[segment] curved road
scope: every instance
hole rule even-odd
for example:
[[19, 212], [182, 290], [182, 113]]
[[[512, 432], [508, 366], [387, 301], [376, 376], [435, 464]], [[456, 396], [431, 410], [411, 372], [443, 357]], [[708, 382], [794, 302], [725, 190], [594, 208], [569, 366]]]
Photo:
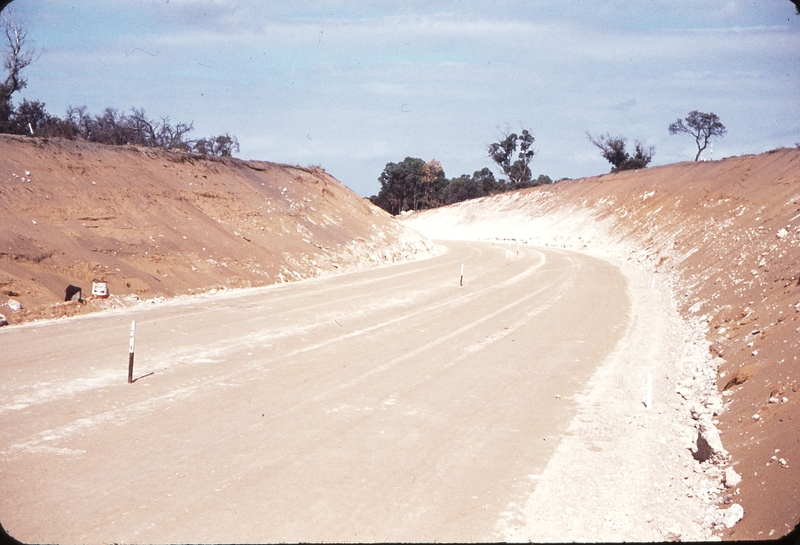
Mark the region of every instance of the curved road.
[[[0, 521], [10, 534], [25, 542], [92, 542], [455, 541], [496, 540], [495, 526], [510, 501], [525, 502], [576, 410], [570, 396], [579, 391], [624, 333], [629, 321], [625, 277], [607, 262], [567, 251], [485, 243], [447, 242], [447, 250], [436, 258], [297, 283], [172, 301], [163, 304], [0, 330]], [[135, 382], [127, 385], [128, 335], [132, 319], [137, 323]]]

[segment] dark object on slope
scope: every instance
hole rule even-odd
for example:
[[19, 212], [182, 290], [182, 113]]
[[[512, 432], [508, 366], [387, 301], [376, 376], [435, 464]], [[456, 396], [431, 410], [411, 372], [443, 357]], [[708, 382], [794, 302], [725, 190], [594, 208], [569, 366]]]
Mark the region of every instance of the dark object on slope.
[[69, 284], [65, 291], [65, 302], [73, 301], [83, 302], [82, 293], [82, 288]]

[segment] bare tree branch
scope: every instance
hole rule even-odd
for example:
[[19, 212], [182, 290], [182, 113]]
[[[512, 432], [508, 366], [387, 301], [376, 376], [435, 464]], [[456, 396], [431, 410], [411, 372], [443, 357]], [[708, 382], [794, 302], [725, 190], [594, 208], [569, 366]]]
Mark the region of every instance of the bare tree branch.
[[22, 70], [33, 62], [38, 56], [34, 50], [28, 50], [25, 46], [27, 35], [26, 30], [15, 21], [13, 12], [9, 10], [4, 12], [0, 18], [0, 25], [5, 43], [2, 55], [3, 61], [3, 67], [6, 73], [5, 78], [0, 85], [0, 131], [6, 131], [12, 111], [11, 100], [12, 95], [26, 86], [27, 80], [21, 76]]

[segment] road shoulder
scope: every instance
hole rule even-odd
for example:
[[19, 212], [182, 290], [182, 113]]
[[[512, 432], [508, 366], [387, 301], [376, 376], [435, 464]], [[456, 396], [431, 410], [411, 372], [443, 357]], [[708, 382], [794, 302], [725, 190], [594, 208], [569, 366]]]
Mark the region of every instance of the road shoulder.
[[[720, 470], [707, 464], [700, 465], [691, 455], [698, 428], [686, 405], [705, 394], [698, 380], [698, 370], [710, 365], [707, 347], [703, 334], [681, 319], [667, 287], [631, 265], [609, 260], [621, 269], [627, 280], [631, 307], [627, 331], [615, 349], [593, 375], [583, 392], [574, 397], [578, 410], [549, 463], [541, 475], [530, 476], [532, 492], [523, 505], [512, 503], [496, 526], [497, 535], [508, 541], [626, 541], [707, 540], [713, 538], [710, 522], [717, 516], [715, 504], [720, 486]], [[652, 407], [646, 407], [648, 375], [652, 375]]]

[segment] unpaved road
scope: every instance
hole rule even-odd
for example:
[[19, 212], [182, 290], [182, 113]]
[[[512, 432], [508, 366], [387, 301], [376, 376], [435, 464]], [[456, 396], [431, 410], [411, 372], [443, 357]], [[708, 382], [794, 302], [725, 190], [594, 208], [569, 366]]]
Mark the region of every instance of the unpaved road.
[[[510, 502], [524, 503], [576, 412], [573, 396], [583, 387], [629, 326], [625, 276], [606, 261], [561, 250], [465, 242], [448, 242], [446, 252], [432, 259], [291, 284], [205, 296], [72, 319], [29, 324], [0, 330], [0, 520], [11, 535], [28, 542], [219, 542], [433, 540], [446, 541], [497, 540], [497, 523]], [[137, 325], [135, 383], [127, 384], [128, 336], [132, 319]]]

